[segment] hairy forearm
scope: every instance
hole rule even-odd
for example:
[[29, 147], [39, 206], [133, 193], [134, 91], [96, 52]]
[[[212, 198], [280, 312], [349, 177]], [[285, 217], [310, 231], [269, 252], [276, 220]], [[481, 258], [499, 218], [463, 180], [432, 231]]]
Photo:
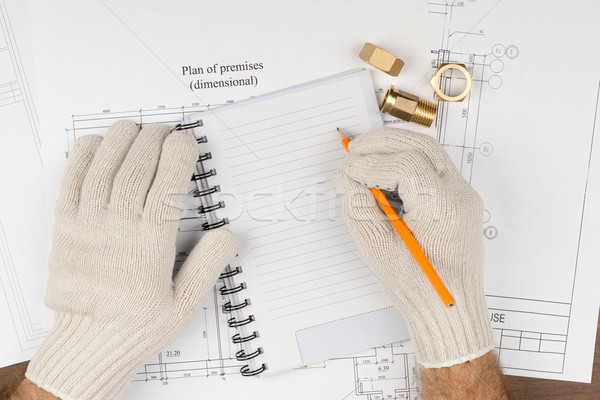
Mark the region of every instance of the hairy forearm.
[[491, 351], [483, 356], [465, 363], [445, 368], [423, 368], [420, 372], [423, 400], [464, 400], [468, 399], [487, 400], [514, 400], [508, 389], [504, 378], [500, 370], [496, 357]]
[[26, 378], [19, 383], [17, 379], [10, 387], [4, 389], [0, 398], [2, 400], [61, 400], [50, 393], [40, 388], [34, 383]]

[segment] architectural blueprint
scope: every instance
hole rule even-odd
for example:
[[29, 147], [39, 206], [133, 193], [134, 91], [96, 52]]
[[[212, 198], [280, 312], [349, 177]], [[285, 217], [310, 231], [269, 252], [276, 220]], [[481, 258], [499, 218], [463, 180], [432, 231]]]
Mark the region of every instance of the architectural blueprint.
[[[600, 201], [597, 128], [596, 121], [600, 77], [597, 67], [600, 56], [585, 49], [586, 38], [597, 37], [600, 29], [591, 16], [598, 15], [598, 5], [591, 1], [577, 5], [542, 2], [491, 1], [437, 2], [430, 4], [432, 69], [447, 61], [464, 63], [471, 70], [476, 85], [463, 103], [440, 103], [435, 127], [428, 132], [440, 140], [462, 172], [483, 197], [486, 207], [482, 230], [486, 243], [486, 294], [501, 360], [508, 373], [566, 380], [590, 381], [599, 298], [591, 284], [599, 278], [593, 267], [600, 257], [591, 244], [599, 236], [600, 216], [590, 205]], [[50, 10], [40, 2], [33, 9], [38, 28], [44, 26], [46, 14], [72, 12], [74, 29], [111, 30], [117, 38], [135, 36], [149, 47], [100, 51], [82, 46], [77, 53], [62, 50], [63, 63], [78, 62], [78, 66], [42, 90], [40, 97], [49, 103], [47, 128], [56, 143], [45, 155], [64, 154], [74, 137], [104, 129], [115, 118], [129, 118], [140, 121], [177, 121], [184, 114], [232, 100], [233, 96], [202, 93], [202, 101], [188, 92], [167, 89], [181, 86], [181, 81], [160, 63], [161, 59], [175, 58], [183, 65], [191, 64], [168, 37], [168, 30], [159, 32], [164, 41], [144, 35], [152, 26], [136, 15], [136, 6], [116, 8], [101, 2], [85, 11], [73, 3]], [[223, 300], [214, 293], [194, 327], [143, 367], [127, 390], [124, 398], [196, 398], [199, 393], [234, 398], [277, 397], [279, 389], [287, 398], [416, 399], [418, 395], [412, 374], [415, 363], [408, 344], [397, 344], [294, 371], [267, 379], [244, 379], [236, 373], [239, 365], [231, 352], [228, 329], [219, 310]], [[86, 99], [80, 103], [51, 104], [59, 89], [73, 81], [103, 82], [102, 67], [113, 78], [122, 75], [122, 79], [104, 83], [105, 90], [96, 92], [92, 102], [85, 86], [71, 92]], [[317, 77], [305, 71], [291, 77], [284, 74], [261, 88], [266, 90]], [[417, 81], [393, 81], [397, 87], [424, 95], [431, 69]], [[66, 29], [46, 37], [38, 31], [37, 46], [62, 42], [68, 34]], [[345, 60], [317, 76], [362, 65]], [[447, 77], [442, 84], [450, 91], [462, 83], [458, 77]], [[60, 64], [40, 74], [48, 79], [61, 71]], [[546, 61], [550, 53], [553, 60], [566, 60], [560, 67], [549, 67]], [[45, 68], [52, 51], [50, 46], [39, 59]], [[164, 76], [164, 82], [148, 81], [147, 72]], [[49, 167], [49, 175], [60, 176], [60, 163]], [[578, 73], [565, 79], [561, 68], [577, 69]], [[116, 64], [98, 57], [110, 55], [121, 58]], [[244, 87], [234, 99], [253, 94]], [[175, 25], [179, 16], [162, 14]], [[148, 48], [158, 53], [159, 58], [147, 57]], [[376, 81], [376, 90], [385, 92], [386, 86]], [[366, 38], [357, 39], [356, 53]], [[569, 26], [569, 30], [552, 30], [557, 26]], [[314, 60], [302, 60], [305, 68]], [[129, 96], [115, 96], [116, 90]], [[260, 83], [266, 75], [257, 74]]]
[[[494, 31], [503, 21], [502, 14], [514, 9], [509, 4], [505, 10], [500, 5], [481, 20], [489, 9], [473, 2], [451, 5], [431, 4], [432, 32], [432, 64], [434, 68], [445, 62], [465, 63], [475, 78], [474, 89], [464, 103], [441, 103], [436, 126], [429, 132], [443, 143], [464, 175], [484, 197], [486, 208], [482, 229], [488, 256], [486, 274], [487, 299], [499, 353], [506, 372], [514, 374], [586, 381], [589, 377], [591, 362], [579, 361], [574, 365], [572, 358], [584, 359], [592, 355], [598, 300], [590, 296], [582, 305], [572, 291], [575, 286], [578, 291], [594, 293], [576, 281], [576, 269], [584, 264], [567, 263], [560, 269], [564, 275], [552, 284], [543, 281], [544, 274], [532, 260], [528, 266], [518, 265], [522, 272], [510, 271], [511, 265], [498, 265], [498, 261], [512, 260], [508, 255], [498, 256], [497, 246], [511, 237], [504, 232], [514, 228], [502, 214], [505, 207], [497, 202], [498, 194], [485, 185], [492, 175], [511, 167], [511, 143], [534, 143], [518, 161], [536, 156], [543, 162], [543, 153], [560, 154], [538, 137], [539, 117], [549, 118], [544, 108], [554, 106], [539, 99], [538, 115], [530, 125], [517, 108], [504, 110], [505, 104], [527, 94], [512, 79], [520, 82], [519, 71], [530, 67], [531, 55], [523, 54], [524, 43], [516, 33], [505, 39], [503, 31]], [[186, 339], [162, 353], [138, 373], [126, 396], [132, 398], [153, 393], [150, 385], [171, 386], [168, 393], [188, 393], [194, 385], [180, 382], [180, 378], [208, 378], [197, 385], [210, 392], [221, 392], [233, 397], [244, 397], [224, 382], [236, 381], [249, 393], [268, 397], [269, 388], [300, 380], [310, 383], [306, 389], [288, 395], [292, 397], [384, 399], [389, 398], [417, 398], [418, 392], [411, 374], [415, 362], [408, 346], [395, 345], [360, 355], [330, 361], [269, 379], [268, 383], [260, 380], [247, 383], [235, 373], [238, 366], [227, 338], [227, 326], [221, 318], [219, 328], [210, 335], [205, 321], [202, 327], [202, 344], [194, 351]], [[589, 120], [583, 121], [581, 144], [584, 162], [575, 171], [576, 161], [563, 151], [573, 177], [581, 175], [583, 182], [597, 181], [598, 170], [593, 157], [594, 120], [598, 103], [598, 80], [590, 98]], [[509, 185], [502, 185], [506, 196], [523, 208], [540, 206], [533, 193], [528, 192], [529, 200]], [[224, 301], [214, 294], [211, 306], [206, 307], [204, 320], [212, 319], [219, 321], [218, 303]], [[503, 128], [493, 108], [512, 114], [514, 119]], [[81, 119], [89, 120], [107, 118], [106, 113], [72, 117], [75, 128]], [[597, 195], [597, 190], [584, 183], [574, 195]], [[577, 248], [583, 249], [577, 227], [584, 233], [581, 217], [575, 219]], [[580, 204], [576, 210], [582, 217], [586, 211], [582, 202], [563, 199], [563, 204]], [[443, 82], [446, 90], [452, 90], [452, 85], [460, 85], [460, 79], [449, 78]], [[459, 34], [459, 24], [476, 28], [475, 34]], [[540, 172], [526, 180], [533, 186], [546, 177]], [[580, 314], [588, 302], [591, 307], [588, 325]], [[394, 361], [387, 365], [376, 357], [386, 353]], [[185, 114], [196, 109], [184, 108], [164, 111]], [[542, 219], [535, 235], [544, 235], [539, 230], [549, 229]], [[488, 165], [499, 156], [502, 167]], [[545, 125], [545, 137], [552, 138], [552, 129]], [[519, 184], [519, 174], [514, 174], [511, 185]], [[587, 335], [593, 344], [581, 347]], [[536, 172], [536, 165], [529, 165], [531, 175]], [[322, 387], [339, 389], [323, 393]], [[598, 216], [585, 214], [592, 222]], [[141, 111], [129, 116], [135, 118], [145, 112]], [[562, 223], [567, 226], [569, 219], [565, 217]], [[544, 266], [552, 265], [551, 260], [546, 260]], [[534, 113], [534, 106], [525, 110]], [[518, 140], [509, 136], [519, 134]]]
[[[466, 64], [476, 83], [463, 103], [439, 103], [435, 135], [451, 155], [457, 166], [482, 197], [486, 208], [483, 223], [486, 251], [485, 277], [487, 300], [501, 363], [509, 374], [590, 382], [599, 302], [598, 292], [589, 283], [597, 280], [600, 255], [594, 243], [600, 236], [600, 221], [597, 208], [589, 206], [598, 202], [600, 174], [597, 122], [600, 73], [597, 68], [598, 58], [584, 56], [582, 43], [600, 33], [600, 28], [589, 15], [597, 15], [600, 5], [596, 2], [583, 2], [574, 7], [538, 2], [521, 3], [506, 1], [477, 1], [430, 3], [433, 67], [450, 62]], [[567, 70], [578, 70], [576, 79], [566, 79], [548, 60], [549, 54]], [[448, 77], [441, 83], [451, 92], [453, 85], [461, 85], [461, 78]], [[569, 30], [554, 30], [552, 26], [566, 26]]]
[[46, 334], [48, 325], [44, 320], [47, 315], [41, 306], [42, 302], [45, 272], [40, 267], [46, 265], [47, 242], [46, 203], [45, 189], [40, 179], [43, 175], [42, 148], [38, 117], [33, 94], [33, 72], [27, 1], [0, 0], [0, 120], [2, 124], [2, 133], [0, 137], [0, 174], [3, 186], [0, 195], [0, 321], [0, 336], [3, 344], [0, 353], [0, 365], [7, 365], [29, 359]]

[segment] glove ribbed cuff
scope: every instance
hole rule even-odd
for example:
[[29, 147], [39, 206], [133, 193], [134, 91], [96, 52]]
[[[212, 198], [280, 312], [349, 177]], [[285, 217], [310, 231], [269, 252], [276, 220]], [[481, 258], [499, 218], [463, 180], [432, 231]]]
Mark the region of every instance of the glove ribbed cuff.
[[141, 331], [126, 335], [121, 331], [110, 328], [109, 323], [102, 326], [87, 316], [57, 313], [54, 326], [28, 366], [26, 377], [41, 388], [64, 400], [107, 400], [118, 399], [143, 360], [139, 359], [139, 354], [145, 354], [146, 339]]
[[[492, 350], [495, 346], [487, 308], [483, 291], [475, 286], [470, 286], [456, 290], [449, 289], [455, 298], [455, 306], [448, 308], [438, 299], [434, 302], [431, 298], [427, 304], [406, 304], [402, 309], [407, 321], [418, 361], [424, 368], [435, 368], [448, 367], [466, 362], [482, 356]], [[435, 306], [431, 307], [433, 301]]]

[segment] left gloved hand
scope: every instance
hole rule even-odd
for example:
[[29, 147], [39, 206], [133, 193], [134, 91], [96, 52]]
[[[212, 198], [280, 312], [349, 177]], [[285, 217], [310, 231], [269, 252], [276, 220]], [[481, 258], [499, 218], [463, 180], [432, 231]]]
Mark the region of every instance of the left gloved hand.
[[54, 241], [49, 263], [49, 278], [45, 303], [55, 314], [54, 326], [28, 367], [27, 377], [40, 387], [64, 400], [116, 399], [142, 364], [181, 334], [201, 309], [205, 296], [214, 285], [220, 273], [237, 252], [237, 241], [231, 232], [223, 228], [208, 232], [194, 249], [174, 280], [172, 276], [181, 203], [185, 197], [194, 165], [198, 157], [197, 143], [193, 137], [181, 132], [170, 133], [165, 125], [149, 125], [140, 130], [133, 122], [121, 121], [111, 127], [105, 138], [89, 136], [78, 139], [71, 155], [57, 204]]

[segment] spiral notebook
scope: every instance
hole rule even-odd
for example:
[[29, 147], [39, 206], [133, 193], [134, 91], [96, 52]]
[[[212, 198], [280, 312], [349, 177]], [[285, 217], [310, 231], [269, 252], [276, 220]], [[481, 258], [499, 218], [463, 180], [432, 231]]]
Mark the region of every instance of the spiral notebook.
[[336, 126], [352, 135], [366, 132], [382, 123], [369, 72], [364, 70], [355, 70], [189, 116], [175, 129], [192, 131], [198, 141], [201, 153], [193, 179], [193, 191], [198, 211], [206, 221], [203, 229], [211, 229], [226, 225], [241, 241], [238, 256], [221, 276], [220, 293], [227, 298], [223, 312], [228, 314], [228, 324], [236, 330], [231, 339], [238, 348], [236, 358], [245, 363], [240, 372], [246, 376], [274, 373], [410, 338], [405, 323], [362, 258], [341, 216], [342, 200], [333, 185], [332, 178], [346, 154], [340, 143]]

